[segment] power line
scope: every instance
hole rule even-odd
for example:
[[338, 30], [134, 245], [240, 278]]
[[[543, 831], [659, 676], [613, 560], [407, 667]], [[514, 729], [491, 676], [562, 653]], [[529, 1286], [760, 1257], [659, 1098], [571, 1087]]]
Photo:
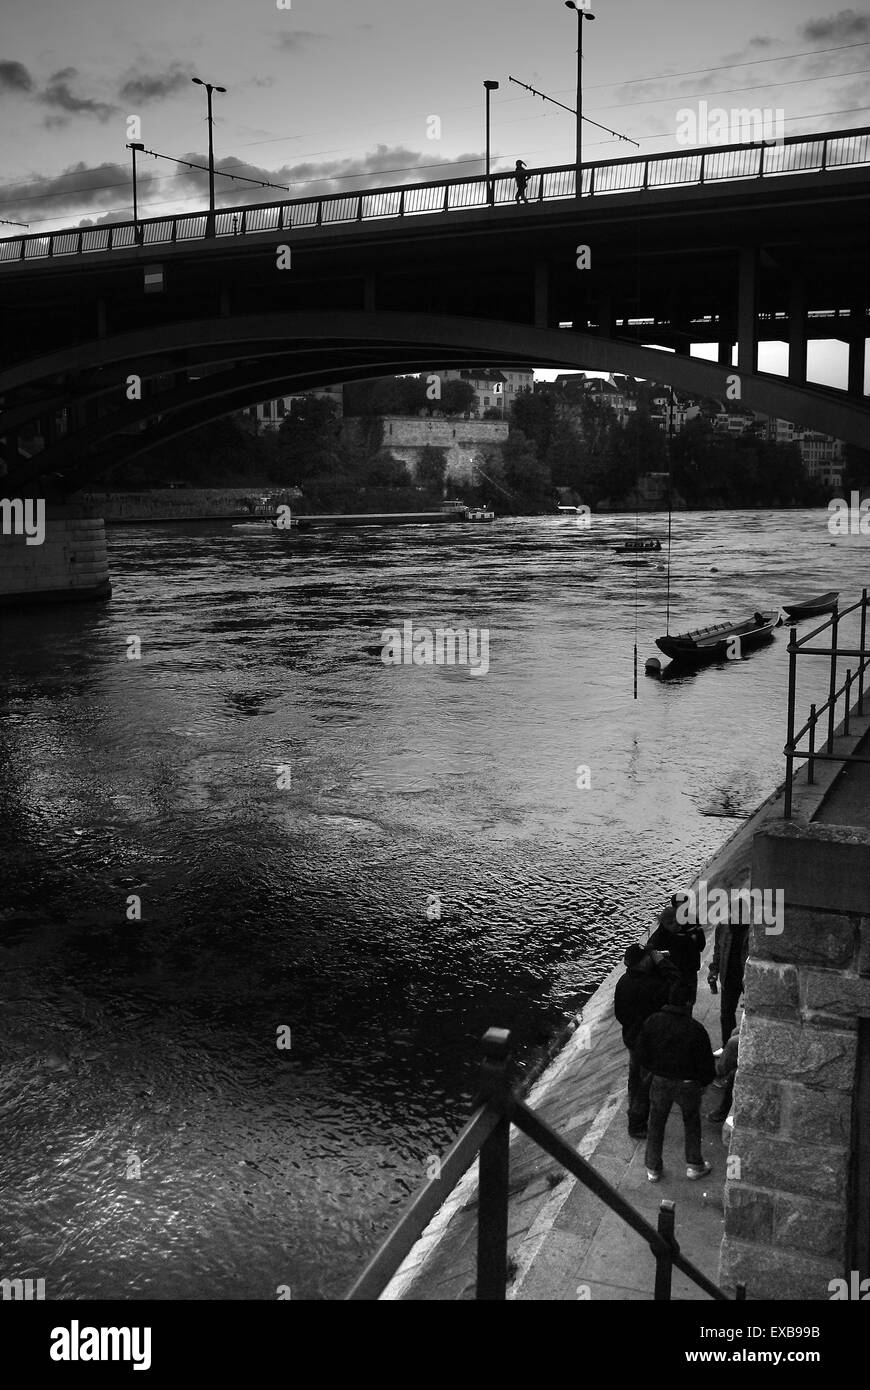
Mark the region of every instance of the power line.
[[[259, 187], [279, 189], [283, 191], [290, 191], [288, 186], [276, 184], [243, 176], [236, 175], [228, 173], [215, 167], [214, 171], [215, 175], [237, 181], [242, 181], [254, 184]], [[176, 163], [190, 169], [194, 169], [211, 172], [209, 166], [205, 166], [171, 156], [167, 156], [151, 150], [143, 149], [141, 153]]]
[[770, 90], [784, 86], [795, 85], [803, 85], [816, 81], [828, 81], [851, 76], [866, 74], [870, 69], [851, 70], [843, 73], [832, 73], [766, 84], [755, 84], [750, 86], [727, 89], [718, 89], [713, 93], [675, 94], [662, 97], [651, 98], [635, 102], [621, 102], [595, 109], [602, 111], [642, 105], [659, 104], [666, 102], [704, 99], [708, 96], [718, 96], [744, 92]]

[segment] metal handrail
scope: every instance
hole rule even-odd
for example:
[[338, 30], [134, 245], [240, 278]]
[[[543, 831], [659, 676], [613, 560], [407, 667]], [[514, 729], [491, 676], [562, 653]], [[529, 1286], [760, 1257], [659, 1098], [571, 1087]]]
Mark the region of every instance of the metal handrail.
[[[486, 175], [421, 183], [386, 186], [218, 210], [210, 237], [208, 212], [200, 211], [86, 228], [72, 228], [0, 239], [0, 263], [39, 262], [61, 256], [86, 255], [120, 249], [146, 249], [180, 241], [217, 240], [335, 224], [379, 221], [387, 218], [479, 210], [513, 202], [515, 183], [512, 172], [490, 175], [494, 198], [488, 203]], [[602, 161], [583, 167], [582, 196], [595, 197], [665, 188], [696, 187], [748, 178], [774, 178], [870, 164], [870, 126], [806, 136], [790, 136], [772, 145], [746, 142]], [[576, 165], [566, 164], [529, 171], [528, 204], [576, 197]], [[532, 179], [539, 179], [535, 197]]]
[[[730, 1297], [682, 1254], [674, 1233], [675, 1213], [673, 1202], [663, 1201], [655, 1228], [606, 1179], [512, 1090], [508, 1080], [510, 1033], [500, 1029], [489, 1029], [483, 1039], [483, 1060], [478, 1106], [441, 1163], [439, 1175], [427, 1181], [346, 1295], [346, 1301], [377, 1300], [446, 1198], [464, 1174], [476, 1154], [479, 1160], [477, 1275], [476, 1299], [501, 1302], [506, 1296], [508, 1273], [508, 1218], [510, 1159], [510, 1129], [511, 1123], [560, 1164], [646, 1241], [656, 1261], [654, 1300], [670, 1300], [673, 1268], [678, 1269], [714, 1300], [731, 1302]], [[746, 1299], [745, 1284], [736, 1284], [736, 1300]]]
[[[791, 819], [793, 804], [794, 763], [796, 758], [805, 758], [807, 762], [807, 783], [813, 784], [816, 761], [847, 763], [870, 763], [870, 758], [853, 752], [833, 753], [837, 706], [840, 698], [844, 697], [843, 736], [849, 736], [851, 709], [850, 701], [853, 685], [858, 685], [858, 697], [855, 708], [860, 717], [864, 712], [865, 674], [870, 668], [870, 649], [867, 644], [868, 591], [865, 587], [860, 599], [845, 609], [835, 608], [830, 618], [799, 640], [793, 630], [788, 646], [789, 660], [788, 719], [787, 740], [783, 750], [786, 760], [786, 774], [784, 800], [784, 819]], [[828, 697], [821, 706], [811, 705], [809, 718], [797, 733], [794, 726], [797, 678], [797, 659], [798, 655], [820, 655], [830, 658]], [[862, 610], [859, 647], [839, 647], [837, 641], [840, 621], [858, 609]], [[847, 668], [845, 682], [837, 688], [837, 664], [840, 657], [859, 657], [857, 671]], [[816, 750], [815, 739], [817, 725], [827, 713], [826, 751]], [[831, 647], [808, 646], [812, 640], [830, 628], [831, 634]], [[809, 747], [803, 748], [799, 743], [805, 734], [809, 734]]]

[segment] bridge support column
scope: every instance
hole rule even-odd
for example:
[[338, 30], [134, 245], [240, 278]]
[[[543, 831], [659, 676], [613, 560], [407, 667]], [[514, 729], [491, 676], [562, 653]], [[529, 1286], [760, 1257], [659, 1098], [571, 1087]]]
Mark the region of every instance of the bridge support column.
[[808, 300], [805, 274], [801, 271], [792, 276], [789, 286], [788, 302], [789, 334], [788, 380], [797, 385], [807, 385], [807, 326]]
[[758, 252], [754, 246], [740, 248], [738, 271], [738, 371], [742, 373], [754, 373], [757, 369], [758, 343], [757, 310], [758, 288]]
[[731, 366], [733, 362], [733, 341], [729, 338], [726, 340], [720, 339], [718, 346], [718, 364], [724, 366]]
[[0, 536], [0, 608], [15, 608], [26, 605], [106, 599], [111, 596], [105, 535], [104, 521], [90, 509], [79, 506], [58, 505], [32, 495], [27, 497], [0, 498], [4, 503]]
[[549, 264], [545, 261], [537, 261], [534, 267], [534, 327], [539, 328], [547, 328], [549, 324]]
[[850, 331], [848, 365], [848, 394], [860, 398], [864, 397], [864, 384], [866, 365], [866, 317], [864, 304], [852, 306], [850, 316]]
[[616, 336], [616, 329], [613, 294], [609, 291], [601, 296], [598, 309], [599, 331], [610, 340]]

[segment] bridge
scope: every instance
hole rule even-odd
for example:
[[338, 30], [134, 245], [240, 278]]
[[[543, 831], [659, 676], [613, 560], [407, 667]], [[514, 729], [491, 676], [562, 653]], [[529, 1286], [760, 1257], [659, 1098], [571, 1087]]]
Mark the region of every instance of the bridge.
[[[364, 377], [482, 365], [620, 371], [742, 404], [863, 446], [870, 444], [870, 410], [864, 389], [870, 272], [870, 127], [762, 143], [719, 146], [584, 165], [579, 195], [575, 165], [530, 170], [527, 204], [516, 205], [514, 178], [507, 174], [389, 187], [206, 212], [0, 239], [0, 456], [10, 470], [3, 489], [25, 488], [45, 473], [60, 474], [68, 490], [203, 423], [271, 396]], [[848, 382], [842, 391], [807, 381], [808, 343], [817, 338], [848, 343]], [[787, 376], [758, 371], [759, 343], [788, 343]], [[41, 435], [45, 449], [25, 459], [18, 438], [24, 433]], [[696, 343], [716, 343], [717, 361], [690, 356]]]

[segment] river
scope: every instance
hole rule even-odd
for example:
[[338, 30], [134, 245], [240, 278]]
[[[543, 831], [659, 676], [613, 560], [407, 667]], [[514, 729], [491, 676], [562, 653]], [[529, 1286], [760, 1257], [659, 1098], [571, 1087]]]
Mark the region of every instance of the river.
[[[665, 554], [638, 568], [595, 542], [632, 531], [634, 518], [609, 516], [585, 531], [557, 516], [471, 525], [253, 536], [223, 523], [110, 530], [111, 602], [0, 618], [0, 949], [0, 1276], [45, 1277], [47, 1298], [274, 1299], [280, 1286], [297, 1298], [339, 1297], [467, 1115], [481, 1035], [489, 1025], [513, 1028], [521, 1054], [531, 1057], [739, 823], [709, 811], [749, 812], [783, 778], [787, 635], [746, 658], [666, 683], [643, 676], [666, 622]], [[870, 577], [866, 537], [830, 538], [824, 512], [685, 514], [674, 518], [671, 631], [836, 587], [850, 603]], [[489, 630], [489, 670], [385, 665], [380, 658], [381, 630], [406, 621]], [[809, 657], [801, 709], [824, 696], [825, 672]], [[642, 517], [642, 531], [665, 534], [666, 518]], [[633, 700], [633, 649], [636, 617], [640, 672]]]

